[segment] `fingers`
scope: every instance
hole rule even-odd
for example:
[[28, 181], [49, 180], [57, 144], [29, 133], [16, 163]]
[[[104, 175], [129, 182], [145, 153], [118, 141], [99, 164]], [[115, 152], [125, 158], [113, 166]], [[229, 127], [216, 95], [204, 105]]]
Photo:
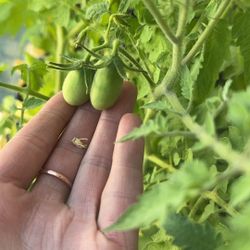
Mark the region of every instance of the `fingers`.
[[120, 119], [124, 114], [133, 110], [136, 97], [136, 92], [134, 87], [130, 84], [124, 84], [124, 89], [122, 94], [116, 105], [110, 109], [102, 112], [97, 127], [90, 145], [86, 154], [82, 161], [73, 185], [72, 191], [69, 197], [68, 204], [76, 209], [79, 209], [79, 213], [84, 214], [85, 218], [90, 212], [93, 217], [97, 212], [100, 198], [111, 168], [113, 151], [117, 130]]
[[[98, 224], [101, 230], [114, 223], [120, 216], [132, 203], [136, 202], [138, 196], [142, 191], [142, 174], [143, 152], [144, 144], [142, 138], [141, 140], [131, 141], [115, 144], [113, 160], [111, 171], [109, 177], [102, 194], [100, 208], [98, 218]], [[136, 127], [140, 126], [140, 121], [138, 117], [132, 114], [125, 114], [121, 120], [117, 135], [117, 140], [128, 133]], [[137, 249], [137, 232], [130, 232], [128, 233], [115, 233], [107, 234], [108, 238], [114, 239], [123, 245], [127, 245], [127, 249]]]
[[[80, 138], [87, 138], [88, 140], [83, 142], [88, 146], [91, 141], [93, 135], [100, 116], [100, 112], [96, 110], [88, 103], [78, 108], [71, 120], [67, 126], [63, 134], [54, 149], [51, 155], [47, 161], [44, 167], [45, 170], [52, 170], [62, 174], [68, 178], [72, 184], [76, 174], [82, 158], [85, 153], [87, 148], [77, 148], [72, 142], [73, 137]], [[51, 199], [64, 202], [67, 198], [70, 191], [70, 189], [65, 183], [54, 177], [46, 174], [41, 174], [39, 177], [37, 182], [32, 191], [36, 197], [42, 197], [42, 199]]]
[[37, 174], [47, 159], [57, 141], [59, 136], [68, 122], [74, 114], [75, 110], [72, 106], [70, 106], [64, 101], [61, 92], [48, 101], [42, 110], [22, 129], [16, 135], [0, 152], [0, 178], [1, 180], [13, 182], [20, 187], [27, 188], [30, 183]]

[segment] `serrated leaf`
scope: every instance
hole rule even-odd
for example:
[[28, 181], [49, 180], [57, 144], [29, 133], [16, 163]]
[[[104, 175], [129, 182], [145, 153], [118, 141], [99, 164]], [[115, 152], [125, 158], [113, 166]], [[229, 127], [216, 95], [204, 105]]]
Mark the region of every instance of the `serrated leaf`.
[[211, 215], [215, 213], [215, 206], [214, 202], [210, 201], [210, 203], [205, 206], [207, 207], [205, 207], [203, 212], [199, 219], [199, 223], [202, 223], [206, 221], [210, 216]]
[[118, 12], [123, 13], [125, 13], [130, 5], [131, 4], [131, 0], [121, 0], [119, 5]]
[[202, 63], [204, 60], [204, 56], [203, 51], [201, 54], [195, 61], [191, 68], [191, 70], [186, 66], [183, 67], [180, 80], [180, 83], [182, 94], [186, 99], [190, 101], [191, 100], [193, 99], [193, 92], [194, 86], [199, 74], [200, 70], [202, 67]]
[[174, 237], [174, 243], [178, 246], [186, 250], [214, 250], [219, 245], [220, 241], [215, 232], [213, 228], [208, 224], [200, 224], [191, 222], [189, 219], [179, 214], [173, 214], [169, 216], [164, 224], [165, 229], [168, 233]]
[[191, 76], [190, 70], [189, 70], [187, 66], [184, 66], [181, 73], [180, 83], [182, 94], [187, 100], [190, 100], [192, 95], [193, 88], [194, 82]]
[[184, 164], [179, 171], [174, 172], [170, 177], [168, 181], [162, 183], [154, 186], [151, 190], [143, 194], [140, 199], [139, 202], [129, 208], [118, 220], [115, 224], [106, 229], [106, 231], [122, 231], [143, 226], [146, 226], [157, 220], [163, 223], [167, 215], [173, 210], [177, 209], [190, 199], [198, 195], [200, 189], [205, 186], [209, 182], [211, 178], [214, 178], [214, 174], [210, 172], [203, 162], [199, 161], [193, 161], [193, 162]]
[[227, 245], [222, 249], [229, 250], [234, 250], [238, 249], [243, 250], [249, 250], [250, 242], [250, 236], [249, 238], [250, 230], [250, 204], [247, 204], [241, 212], [241, 213], [236, 216], [235, 216], [230, 219], [230, 225], [229, 223], [230, 228], [227, 233]]
[[28, 66], [27, 64], [19, 64], [21, 65], [14, 66], [11, 71], [11, 75], [12, 74], [17, 71], [19, 70], [21, 73], [21, 79], [25, 81], [23, 82], [27, 82]]
[[40, 99], [33, 97], [31, 97], [27, 99], [24, 103], [25, 110], [26, 109], [33, 109], [38, 107], [42, 105], [43, 103], [44, 105], [44, 101]]
[[86, 14], [86, 18], [89, 20], [95, 20], [101, 18], [102, 15], [109, 12], [109, 6], [107, 2], [102, 2], [94, 4], [93, 4], [87, 8]]
[[148, 103], [142, 106], [141, 108], [148, 109], [156, 110], [157, 111], [174, 112], [171, 105], [166, 98], [165, 98], [161, 100]]
[[156, 125], [154, 121], [151, 120], [147, 122], [148, 123], [142, 125], [138, 128], [133, 129], [130, 133], [124, 136], [116, 142], [124, 142], [130, 140], [135, 140], [142, 137], [145, 137], [150, 134], [157, 130], [157, 123]]
[[240, 136], [245, 140], [241, 141], [244, 143], [242, 146], [246, 143], [250, 135], [250, 126], [249, 128], [250, 120], [250, 89], [249, 87], [246, 91], [242, 92], [234, 93], [228, 104], [228, 109], [227, 118], [230, 123], [234, 126], [239, 129]]
[[196, 103], [200, 103], [206, 99], [211, 93], [214, 87], [223, 63], [227, 54], [229, 51], [229, 45], [231, 37], [229, 28], [227, 23], [223, 20], [218, 23], [218, 24], [209, 38], [205, 44], [204, 53], [204, 58], [203, 67], [200, 71], [194, 90], [194, 99]]
[[250, 198], [250, 184], [249, 186], [250, 181], [250, 177], [249, 175], [246, 175], [239, 177], [232, 185], [230, 190], [231, 196], [230, 204], [231, 202], [232, 206], [236, 206], [242, 203], [243, 202], [248, 201]]
[[244, 59], [244, 75], [245, 85], [250, 85], [250, 67], [249, 69], [250, 61], [250, 10], [248, 10], [244, 12], [239, 12], [239, 13], [235, 15], [233, 25], [233, 36], [237, 41], [237, 45], [241, 47], [240, 48], [242, 55]]

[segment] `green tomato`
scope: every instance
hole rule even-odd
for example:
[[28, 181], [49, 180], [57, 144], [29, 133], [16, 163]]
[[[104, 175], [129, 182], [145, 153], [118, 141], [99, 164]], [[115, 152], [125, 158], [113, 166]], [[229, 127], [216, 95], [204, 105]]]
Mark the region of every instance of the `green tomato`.
[[119, 97], [121, 93], [122, 89], [123, 81], [122, 77], [121, 77], [118, 72], [113, 62], [106, 67], [97, 70], [95, 74], [90, 93], [90, 99], [93, 107], [98, 110], [103, 110], [112, 107]]
[[69, 72], [66, 77], [63, 84], [63, 88], [62, 88], [64, 100], [69, 104], [74, 106], [78, 106], [83, 104], [89, 100], [89, 95], [87, 92], [87, 88], [85, 82], [85, 72], [82, 70], [75, 70]]

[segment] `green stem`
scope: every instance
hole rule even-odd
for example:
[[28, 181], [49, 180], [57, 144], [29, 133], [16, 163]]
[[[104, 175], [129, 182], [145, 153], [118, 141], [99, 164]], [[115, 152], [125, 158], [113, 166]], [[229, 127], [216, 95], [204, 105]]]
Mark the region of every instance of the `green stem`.
[[245, 156], [240, 154], [233, 150], [228, 146], [220, 142], [215, 138], [208, 134], [199, 124], [195, 123], [190, 115], [186, 114], [186, 112], [184, 108], [178, 99], [175, 93], [171, 92], [167, 92], [167, 97], [174, 110], [179, 113], [182, 114], [181, 119], [184, 124], [191, 132], [195, 134], [198, 139], [204, 144], [202, 145], [209, 147], [223, 159], [230, 163], [232, 166], [234, 170], [244, 171], [248, 172], [249, 170], [249, 159]]
[[11, 90], [12, 91], [14, 91], [26, 94], [28, 91], [29, 93], [29, 95], [33, 96], [42, 100], [47, 101], [49, 100], [49, 97], [46, 96], [35, 91], [31, 90], [29, 90], [26, 88], [19, 87], [15, 85], [5, 83], [1, 82], [0, 83], [0, 87]]
[[171, 165], [167, 163], [158, 157], [159, 156], [153, 155], [148, 155], [147, 157], [147, 161], [148, 160], [154, 163], [158, 166], [162, 168], [163, 169], [167, 170], [167, 171], [172, 173], [173, 172], [177, 170]]
[[21, 113], [20, 118], [20, 122], [18, 126], [18, 130], [19, 130], [23, 127], [24, 119], [25, 110], [25, 106], [24, 106], [29, 97], [29, 92], [31, 88], [30, 87], [30, 68], [28, 68], [27, 81], [27, 90], [28, 90], [25, 95], [24, 99], [22, 103]]
[[87, 23], [82, 21], [80, 22], [74, 27], [69, 31], [66, 37], [67, 40], [71, 38], [73, 38], [78, 34], [86, 27]]
[[203, 44], [207, 39], [213, 30], [214, 28], [221, 18], [221, 17], [225, 15], [230, 9], [228, 6], [231, 4], [232, 0], [223, 0], [218, 8], [218, 9], [215, 15], [208, 24], [207, 26], [201, 35], [200, 35], [198, 40], [197, 41], [185, 57], [182, 61], [183, 66], [184, 65], [188, 63], [196, 54], [202, 46]]
[[[63, 27], [62, 27], [58, 25], [57, 24], [56, 29], [57, 42], [56, 53], [56, 62], [58, 63], [62, 63], [62, 57], [64, 50], [64, 40]], [[55, 84], [55, 91], [56, 93], [60, 91], [62, 89], [63, 79], [63, 72], [58, 70], [58, 71], [55, 72], [56, 76], [55, 77], [56, 86]]]
[[145, 78], [151, 86], [155, 85], [154, 81], [150, 78], [149, 74], [143, 70], [139, 63], [124, 49], [120, 47], [119, 50], [120, 53], [121, 51], [121, 55], [122, 54], [132, 63], [138, 68], [142, 70], [143, 71], [142, 73]]
[[158, 25], [164, 34], [168, 41], [169, 40], [172, 44], [176, 44], [178, 43], [178, 39], [177, 38], [173, 33], [162, 17], [161, 14], [157, 8], [151, 0], [143, 0], [144, 5], [145, 5], [156, 21]]
[[179, 13], [178, 25], [176, 33], [176, 36], [177, 38], [182, 40], [184, 35], [185, 35], [185, 29], [187, 21], [188, 15], [190, 4], [190, 0], [185, 0], [185, 2], [184, 4], [180, 4]]
[[206, 191], [208, 192], [204, 192], [203, 195], [204, 197], [209, 199], [211, 200], [226, 211], [229, 215], [234, 216], [238, 214], [238, 212], [228, 204], [220, 197], [219, 197], [217, 193], [213, 191]]
[[136, 46], [136, 43], [133, 37], [129, 32], [128, 30], [127, 33], [126, 33], [131, 42], [139, 57], [142, 62], [143, 63], [146, 70], [151, 79], [153, 78], [152, 75], [151, 71], [150, 71], [149, 67], [146, 62], [146, 57], [144, 53]]
[[200, 206], [202, 203], [204, 199], [201, 195], [196, 201], [192, 207], [189, 214], [189, 217], [194, 219], [194, 215], [195, 216], [197, 212], [200, 207]]
[[188, 131], [171, 131], [169, 132], [161, 133], [159, 134], [167, 137], [185, 136], [183, 137], [192, 137], [196, 136], [192, 133]]
[[189, 8], [190, 0], [186, 0], [184, 5], [180, 5], [179, 10], [179, 15], [176, 36], [178, 38], [178, 42], [173, 44], [172, 61], [171, 67], [170, 68], [165, 76], [162, 81], [160, 85], [155, 88], [154, 95], [156, 99], [162, 95], [170, 89], [177, 79], [180, 71], [181, 69], [181, 64], [183, 56], [183, 38], [185, 30]]

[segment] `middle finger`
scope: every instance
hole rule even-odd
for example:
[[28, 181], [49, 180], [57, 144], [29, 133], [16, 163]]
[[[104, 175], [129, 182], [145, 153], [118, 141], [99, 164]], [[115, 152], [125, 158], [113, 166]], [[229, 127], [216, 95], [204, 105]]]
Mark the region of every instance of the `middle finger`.
[[[79, 148], [71, 142], [74, 137], [79, 138], [85, 138], [89, 140], [85, 142], [87, 145], [89, 144], [96, 127], [100, 114], [101, 113], [93, 109], [89, 103], [88, 103], [78, 108], [76, 112], [59, 140], [51, 155], [44, 166], [42, 170], [52, 170], [64, 175], [72, 184], [78, 169], [80, 162], [86, 151], [87, 150], [83, 148]], [[59, 179], [47, 174], [40, 174], [36, 183], [32, 191], [38, 197], [42, 197], [42, 199], [51, 199], [60, 201], [64, 202], [70, 192], [70, 188], [64, 182]]]
[[124, 86], [122, 95], [115, 106], [112, 108], [103, 112], [102, 113], [92, 140], [87, 152], [80, 165], [72, 190], [69, 197], [68, 203], [81, 217], [82, 213], [86, 217], [90, 216], [91, 218], [97, 214], [100, 197], [109, 175], [111, 166], [115, 139], [119, 122], [122, 116], [126, 113], [132, 112], [136, 96], [135, 88], [130, 84], [126, 83]]

